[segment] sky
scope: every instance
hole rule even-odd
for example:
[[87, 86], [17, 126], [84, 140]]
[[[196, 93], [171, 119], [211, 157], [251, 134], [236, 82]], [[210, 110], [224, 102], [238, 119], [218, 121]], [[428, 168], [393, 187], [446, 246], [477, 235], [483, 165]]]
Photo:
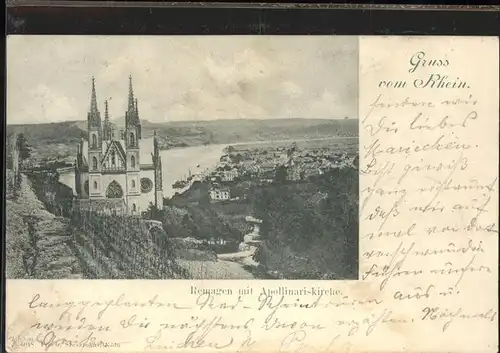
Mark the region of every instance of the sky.
[[123, 117], [127, 108], [128, 78], [131, 74], [141, 119], [153, 122], [234, 119], [304, 118], [329, 119], [357, 118], [358, 76], [358, 43], [356, 37], [332, 36], [26, 36], [7, 37], [7, 124], [42, 123], [64, 121], [85, 120], [90, 106], [91, 78], [95, 77], [97, 96], [101, 116], [104, 117], [104, 100], [109, 99], [109, 110], [112, 118]]

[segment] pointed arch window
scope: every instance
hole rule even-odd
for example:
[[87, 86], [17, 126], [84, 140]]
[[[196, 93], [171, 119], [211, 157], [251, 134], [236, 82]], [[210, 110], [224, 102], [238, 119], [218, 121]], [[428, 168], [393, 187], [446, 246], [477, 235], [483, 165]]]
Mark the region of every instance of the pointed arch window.
[[131, 168], [135, 168], [136, 167], [136, 163], [135, 156], [131, 156]]
[[111, 158], [111, 162], [114, 167], [116, 164], [116, 155], [115, 151], [112, 151]]
[[136, 187], [136, 183], [135, 180], [132, 180], [131, 183], [132, 188], [135, 188]]
[[92, 148], [95, 149], [97, 148], [97, 138], [96, 134], [92, 134]]
[[130, 142], [129, 141], [130, 146], [134, 146], [135, 142], [134, 134], [132, 131], [129, 136]]
[[133, 204], [132, 207], [132, 212], [134, 212], [134, 214], [137, 210], [136, 204]]
[[93, 157], [92, 160], [92, 166], [93, 170], [97, 170], [98, 166], [98, 162], [96, 157]]
[[94, 184], [94, 189], [97, 190], [98, 189], [98, 185], [97, 181], [94, 181], [93, 186]]
[[106, 192], [106, 197], [109, 198], [122, 198], [123, 196], [123, 191], [119, 183], [114, 180], [108, 185]]

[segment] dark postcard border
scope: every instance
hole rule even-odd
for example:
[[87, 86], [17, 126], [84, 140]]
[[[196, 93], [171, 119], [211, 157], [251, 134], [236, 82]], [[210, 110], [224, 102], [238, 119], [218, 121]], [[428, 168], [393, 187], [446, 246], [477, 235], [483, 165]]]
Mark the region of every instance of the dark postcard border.
[[[389, 10], [385, 9], [313, 9], [227, 8], [216, 8], [106, 7], [73, 7], [13, 6], [6, 9], [6, 34], [26, 34], [123, 35], [168, 35], [248, 34], [301, 35], [313, 34], [328, 35], [417, 35], [498, 36], [500, 32], [500, 12], [490, 11], [459, 9], [409, 11], [408, 9]], [[5, 332], [5, 254], [3, 249], [2, 254], [2, 274], [0, 312], [2, 314], [0, 331]], [[5, 196], [3, 186], [1, 202], [3, 228], [2, 241], [5, 244]], [[6, 336], [2, 334], [0, 346], [4, 352]], [[5, 128], [5, 89], [2, 126]], [[2, 79], [5, 88], [6, 72], [4, 62]], [[1, 183], [2, 187], [5, 179], [5, 164], [4, 163]], [[5, 36], [2, 48], [2, 55], [5, 59]], [[1, 135], [5, 147], [5, 129]]]
[[251, 7], [233, 8], [226, 6], [213, 7], [208, 4], [203, 7], [160, 7], [156, 6], [140, 7], [136, 5], [126, 7], [98, 6], [91, 7], [47, 6], [16, 6], [7, 8], [7, 34], [49, 34], [100, 35], [222, 35], [226, 34], [238, 35], [306, 35], [310, 34], [321, 35], [473, 35], [499, 36], [500, 12], [496, 11], [453, 9], [438, 10], [422, 9], [415, 11], [400, 9], [369, 9], [364, 7], [355, 9], [324, 8], [320, 5], [316, 8], [275, 8], [255, 6]]

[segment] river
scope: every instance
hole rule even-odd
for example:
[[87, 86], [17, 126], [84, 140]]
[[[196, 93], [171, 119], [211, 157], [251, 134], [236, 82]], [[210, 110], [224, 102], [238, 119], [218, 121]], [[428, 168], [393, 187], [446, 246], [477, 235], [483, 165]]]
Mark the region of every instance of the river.
[[[199, 173], [207, 169], [213, 168], [218, 162], [227, 144], [219, 144], [215, 145], [199, 146], [181, 148], [176, 148], [159, 151], [162, 159], [163, 173], [162, 177], [163, 181], [163, 191], [164, 197], [172, 197], [177, 190], [171, 187], [175, 181], [181, 179], [185, 179], [188, 175], [190, 169], [193, 174]], [[71, 187], [75, 190], [75, 175], [73, 171], [70, 171], [60, 174], [60, 182]], [[153, 139], [144, 139], [145, 150], [140, 154], [147, 154], [151, 153], [153, 145]]]
[[[324, 138], [302, 139], [287, 140], [261, 141], [240, 142], [228, 144], [214, 144], [210, 145], [168, 149], [160, 152], [162, 160], [163, 170], [163, 193], [165, 197], [172, 197], [178, 189], [172, 188], [172, 184], [179, 179], [185, 179], [188, 175], [190, 169], [193, 174], [200, 173], [207, 169], [211, 169], [218, 163], [225, 147], [232, 145], [256, 145], [270, 143], [289, 143], [305, 141], [340, 140], [358, 139], [358, 137], [328, 137]], [[69, 171], [60, 174], [60, 182], [69, 186], [75, 191], [75, 177], [73, 171]], [[141, 144], [141, 148], [145, 148], [140, 154], [151, 154], [153, 147], [153, 138], [146, 138]]]

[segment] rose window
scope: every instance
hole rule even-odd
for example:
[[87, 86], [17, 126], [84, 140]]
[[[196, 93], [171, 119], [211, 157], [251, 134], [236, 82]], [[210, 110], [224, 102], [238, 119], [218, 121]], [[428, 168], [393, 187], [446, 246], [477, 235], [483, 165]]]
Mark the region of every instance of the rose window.
[[143, 193], [147, 193], [151, 191], [153, 187], [153, 182], [148, 178], [141, 178], [141, 192]]

